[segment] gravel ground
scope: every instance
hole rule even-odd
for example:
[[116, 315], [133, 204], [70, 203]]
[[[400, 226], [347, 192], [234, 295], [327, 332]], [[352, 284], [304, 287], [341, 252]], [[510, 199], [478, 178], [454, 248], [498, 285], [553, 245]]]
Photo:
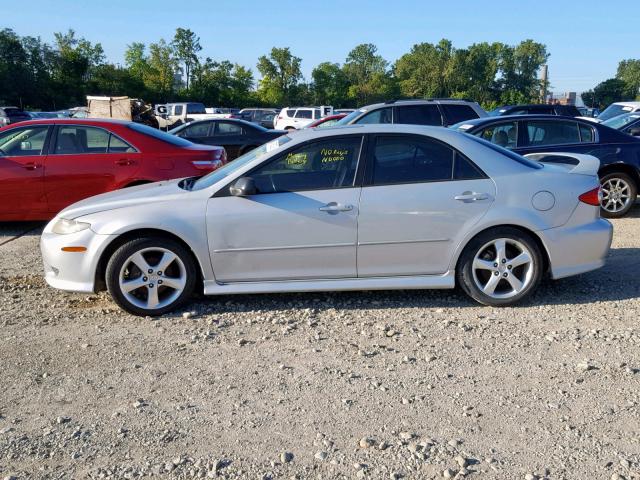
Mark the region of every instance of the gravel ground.
[[640, 210], [630, 217], [615, 221], [614, 241], [608, 265], [599, 271], [556, 282], [546, 281], [532, 300], [521, 307], [499, 309], [477, 306], [457, 291], [365, 292], [326, 294], [263, 295], [199, 299], [187, 311], [157, 319], [131, 317], [117, 309], [106, 295], [67, 294], [48, 288], [42, 279], [38, 245], [40, 225], [11, 224], [0, 227], [0, 478], [313, 478], [427, 479], [432, 478], [530, 479], [640, 479], [640, 281]]

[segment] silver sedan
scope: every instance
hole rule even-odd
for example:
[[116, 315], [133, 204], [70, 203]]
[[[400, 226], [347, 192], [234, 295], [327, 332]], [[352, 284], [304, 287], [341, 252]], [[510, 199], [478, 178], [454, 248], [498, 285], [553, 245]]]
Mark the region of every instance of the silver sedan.
[[611, 243], [612, 225], [599, 217], [598, 159], [584, 155], [570, 155], [565, 163], [544, 163], [542, 156], [527, 159], [475, 137], [441, 128], [404, 125], [364, 125], [297, 132], [261, 146], [205, 177], [181, 179], [130, 188], [86, 199], [60, 212], [45, 228], [41, 241], [47, 283], [54, 287], [75, 292], [93, 292], [107, 288], [116, 303], [129, 312], [140, 315], [161, 315], [188, 301], [196, 288], [210, 295], [239, 293], [348, 290], [454, 288], [457, 284], [477, 302], [494, 306], [514, 304], [532, 294], [544, 274], [556, 279], [602, 267]]

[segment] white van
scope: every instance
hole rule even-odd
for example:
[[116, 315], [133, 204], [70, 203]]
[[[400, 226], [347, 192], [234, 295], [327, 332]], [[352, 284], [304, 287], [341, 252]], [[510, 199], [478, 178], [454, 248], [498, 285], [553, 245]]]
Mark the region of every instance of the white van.
[[322, 118], [322, 112], [320, 108], [316, 107], [287, 107], [282, 109], [274, 119], [274, 128], [280, 130], [284, 130], [301, 129], [316, 120]]

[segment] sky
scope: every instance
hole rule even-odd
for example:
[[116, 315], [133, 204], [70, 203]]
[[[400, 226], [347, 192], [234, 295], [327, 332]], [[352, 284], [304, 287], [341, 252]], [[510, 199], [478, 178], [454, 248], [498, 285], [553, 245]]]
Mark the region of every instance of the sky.
[[550, 56], [548, 64], [552, 92], [584, 91], [615, 75], [618, 62], [623, 59], [640, 57], [638, 29], [625, 26], [640, 25], [640, 0], [555, 0], [494, 0], [487, 2], [464, 0], [451, 1], [387, 0], [277, 0], [30, 0], [27, 8], [15, 8], [15, 3], [0, 0], [0, 28], [10, 28], [20, 35], [40, 36], [44, 41], [53, 42], [53, 32], [74, 29], [80, 37], [102, 44], [109, 61], [122, 64], [127, 45], [135, 41], [148, 44], [162, 38], [171, 39], [177, 27], [189, 28], [200, 35], [203, 57], [240, 63], [252, 69], [257, 78], [256, 64], [258, 57], [269, 52], [272, 47], [289, 47], [295, 55], [302, 58], [302, 71], [308, 81], [314, 66], [324, 61], [343, 63], [349, 51], [358, 43], [374, 43], [383, 57], [392, 63], [417, 43], [426, 42], [435, 43], [442, 38], [452, 40], [454, 47], [463, 48], [473, 43], [498, 41], [512, 45], [529, 38], [546, 45]]

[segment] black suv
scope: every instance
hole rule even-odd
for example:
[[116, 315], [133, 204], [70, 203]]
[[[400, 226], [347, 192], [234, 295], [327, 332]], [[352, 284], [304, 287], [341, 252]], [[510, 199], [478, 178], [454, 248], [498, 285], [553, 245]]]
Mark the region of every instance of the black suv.
[[490, 116], [523, 115], [543, 114], [552, 115], [561, 115], [575, 117], [582, 115], [577, 107], [573, 105], [561, 105], [539, 104], [531, 104], [529, 105], [507, 105], [499, 107], [489, 112]]
[[395, 100], [383, 103], [375, 104], [360, 108], [351, 113], [339, 121], [335, 126], [359, 124], [383, 124], [387, 123], [427, 125], [436, 126], [449, 126], [465, 120], [486, 117], [487, 113], [475, 102], [467, 100], [451, 99], [433, 99], [419, 100]]

